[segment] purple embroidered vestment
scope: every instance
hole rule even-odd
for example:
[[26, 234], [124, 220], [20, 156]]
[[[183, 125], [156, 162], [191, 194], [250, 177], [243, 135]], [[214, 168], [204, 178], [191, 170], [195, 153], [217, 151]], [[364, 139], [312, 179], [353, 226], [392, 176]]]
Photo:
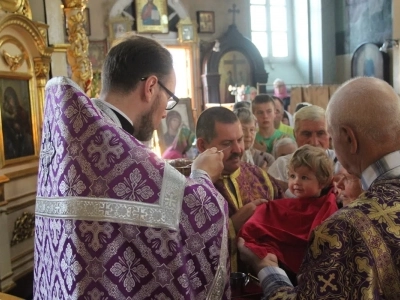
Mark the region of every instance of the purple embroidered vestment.
[[123, 130], [70, 80], [66, 78], [54, 78], [46, 85], [46, 98], [40, 159], [36, 208], [34, 287], [34, 299], [227, 299], [230, 295], [228, 272], [229, 267], [227, 242], [228, 226], [228, 210], [225, 200], [215, 189], [207, 175], [188, 180], [172, 167], [154, 154], [132, 136]]

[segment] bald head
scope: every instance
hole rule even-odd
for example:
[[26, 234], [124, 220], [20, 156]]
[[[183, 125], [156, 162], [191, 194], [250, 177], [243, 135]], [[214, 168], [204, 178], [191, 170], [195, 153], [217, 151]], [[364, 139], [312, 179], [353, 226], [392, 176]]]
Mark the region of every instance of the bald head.
[[328, 124], [334, 129], [341, 125], [350, 126], [358, 133], [376, 142], [387, 142], [387, 139], [398, 137], [400, 129], [400, 103], [399, 98], [391, 86], [386, 82], [376, 78], [370, 77], [358, 77], [343, 84], [334, 94], [329, 102], [326, 115]]
[[328, 127], [338, 159], [348, 172], [357, 176], [361, 176], [362, 172], [370, 165], [389, 153], [400, 150], [399, 140], [400, 136], [400, 100], [396, 93], [390, 85], [380, 79], [369, 77], [358, 77], [343, 84], [334, 94], [328, 104], [326, 115], [326, 119]]

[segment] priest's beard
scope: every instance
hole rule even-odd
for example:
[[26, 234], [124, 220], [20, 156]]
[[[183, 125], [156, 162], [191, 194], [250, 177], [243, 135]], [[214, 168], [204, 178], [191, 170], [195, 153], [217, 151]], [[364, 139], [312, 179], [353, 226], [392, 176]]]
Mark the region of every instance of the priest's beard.
[[146, 142], [150, 140], [152, 137], [155, 127], [152, 121], [154, 113], [158, 110], [160, 103], [160, 99], [161, 98], [157, 97], [151, 107], [150, 110], [141, 117], [140, 122], [139, 128], [134, 130], [134, 135], [138, 140], [142, 142]]

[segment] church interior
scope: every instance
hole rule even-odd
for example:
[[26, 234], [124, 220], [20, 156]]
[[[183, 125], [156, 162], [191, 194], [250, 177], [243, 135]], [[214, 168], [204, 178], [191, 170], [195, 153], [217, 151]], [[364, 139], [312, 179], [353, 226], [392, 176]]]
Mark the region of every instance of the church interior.
[[[24, 299], [32, 299], [34, 243], [33, 245], [37, 175], [39, 165], [41, 133], [44, 107], [44, 92], [47, 81], [52, 77], [65, 76], [72, 78], [90, 97], [97, 98], [101, 89], [101, 68], [107, 52], [122, 33], [131, 32], [157, 40], [171, 52], [177, 77], [175, 93], [181, 100], [177, 110], [182, 122], [194, 131], [196, 121], [202, 111], [209, 107], [222, 105], [228, 107], [248, 96], [252, 86], [259, 93], [273, 93], [275, 79], [282, 78], [291, 94], [291, 103], [288, 111], [293, 114], [296, 103], [308, 102], [325, 108], [331, 95], [341, 83], [355, 76], [374, 76], [386, 80], [400, 95], [400, 57], [399, 53], [400, 21], [400, 1], [344, 0], [152, 0], [159, 12], [144, 16], [144, 8], [149, 0], [0, 0], [0, 100], [1, 106], [0, 143], [0, 264], [0, 291]], [[17, 94], [24, 128], [32, 133], [28, 138], [9, 143], [6, 130], [7, 111], [5, 104], [9, 87]], [[155, 133], [150, 146], [160, 154], [165, 150], [168, 116]]]

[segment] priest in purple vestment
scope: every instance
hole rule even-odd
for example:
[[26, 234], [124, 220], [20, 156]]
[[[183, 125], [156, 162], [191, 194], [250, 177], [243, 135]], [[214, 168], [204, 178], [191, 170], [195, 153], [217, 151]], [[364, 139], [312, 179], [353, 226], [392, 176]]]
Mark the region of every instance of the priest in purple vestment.
[[171, 91], [175, 89], [175, 76], [170, 53], [155, 41], [140, 36], [127, 36], [111, 49], [104, 63], [102, 74], [102, 91], [99, 99], [89, 99], [74, 82], [67, 78], [53, 78], [47, 85], [37, 191], [35, 233], [34, 299], [229, 299], [228, 209], [224, 199], [214, 187], [212, 182], [221, 174], [223, 154], [214, 148], [199, 156], [193, 163], [191, 177], [186, 178], [145, 146], [142, 142], [148, 140], [168, 110], [173, 108], [179, 100]]
[[328, 129], [339, 161], [348, 172], [360, 178], [365, 191], [357, 199], [335, 213], [314, 230], [310, 237], [307, 253], [300, 268], [297, 287], [292, 287], [284, 271], [278, 267], [276, 256], [270, 253], [261, 261], [239, 241], [239, 246], [242, 256], [258, 273], [266, 299], [387, 299], [400, 299], [400, 136], [400, 100], [395, 90], [387, 83], [379, 79], [370, 77], [359, 77], [344, 83], [331, 98], [326, 111]]

